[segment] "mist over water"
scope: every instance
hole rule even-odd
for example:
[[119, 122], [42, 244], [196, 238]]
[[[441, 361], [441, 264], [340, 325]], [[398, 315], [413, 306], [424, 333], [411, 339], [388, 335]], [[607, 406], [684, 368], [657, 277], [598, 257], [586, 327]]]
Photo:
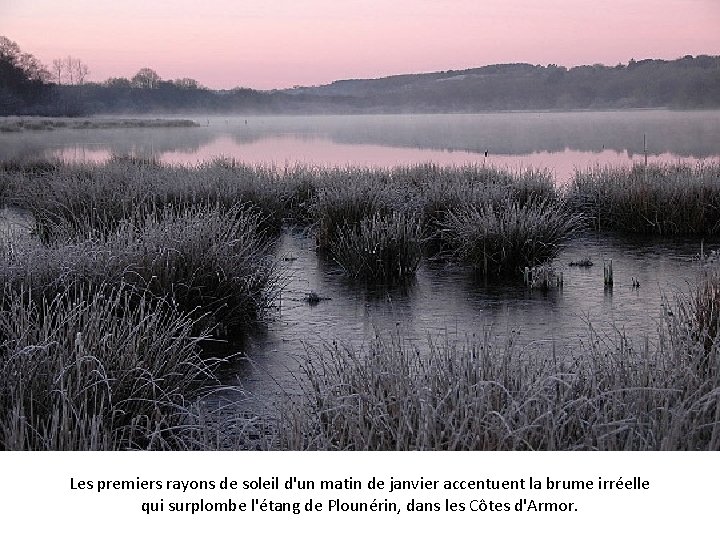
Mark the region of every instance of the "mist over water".
[[477, 163], [513, 169], [548, 168], [562, 184], [572, 176], [574, 170], [595, 166], [630, 164], [644, 160], [644, 141], [646, 137], [649, 162], [695, 161], [720, 158], [720, 111], [682, 111], [648, 110], [643, 111], [575, 112], [523, 112], [472, 114], [406, 115], [291, 116], [189, 116], [201, 126], [190, 128], [116, 129], [77, 130], [59, 129], [49, 132], [0, 133], [0, 159], [19, 159], [56, 157], [72, 161], [103, 161], [114, 155], [154, 156], [164, 163], [191, 164], [221, 156], [249, 163], [283, 166], [296, 164], [378, 166], [385, 167], [426, 162], [450, 165]]

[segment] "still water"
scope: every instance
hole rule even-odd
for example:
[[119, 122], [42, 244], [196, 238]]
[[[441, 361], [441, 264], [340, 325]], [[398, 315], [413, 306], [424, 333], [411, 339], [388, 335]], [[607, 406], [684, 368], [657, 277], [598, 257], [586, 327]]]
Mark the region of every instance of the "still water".
[[[676, 295], [686, 294], [705, 270], [696, 259], [700, 246], [697, 240], [643, 241], [591, 235], [572, 240], [554, 263], [564, 273], [564, 288], [547, 292], [529, 290], [521, 281], [490, 283], [477, 280], [468, 270], [439, 261], [423, 261], [415, 280], [401, 288], [373, 288], [353, 283], [344, 277], [335, 264], [318, 257], [314, 248], [314, 240], [300, 233], [287, 232], [281, 239], [277, 252], [290, 279], [279, 310], [266, 330], [253, 336], [246, 351], [252, 362], [242, 373], [243, 384], [256, 393], [277, 387], [276, 382], [287, 388], [297, 376], [297, 362], [306, 347], [324, 347], [336, 342], [359, 350], [377, 333], [398, 332], [407, 340], [422, 348], [429, 338], [462, 341], [487, 332], [502, 339], [511, 335], [519, 346], [565, 356], [589, 340], [591, 326], [596, 339], [617, 343], [618, 334], [624, 334], [632, 344], [643, 346], [645, 338], [654, 341], [664, 316], [672, 311]], [[615, 285], [609, 292], [603, 286], [603, 260], [613, 259]], [[307, 304], [304, 296], [312, 291], [330, 299], [314, 305]], [[589, 268], [570, 266], [570, 262], [590, 257], [594, 264]], [[632, 286], [633, 278], [640, 281], [639, 289]]]
[[681, 111], [647, 110], [643, 111], [578, 112], [528, 112], [469, 114], [319, 116], [186, 116], [199, 124], [196, 128], [99, 129], [93, 130], [59, 129], [49, 132], [0, 133], [0, 159], [55, 157], [76, 161], [102, 161], [113, 155], [153, 156], [166, 163], [190, 164], [220, 156], [256, 163], [280, 165], [303, 163], [330, 165], [390, 166], [426, 162], [449, 164], [481, 163], [518, 170], [529, 167], [550, 169], [560, 183], [566, 182], [576, 170], [596, 165], [627, 164], [644, 159], [644, 145], [646, 140], [649, 161], [684, 162], [720, 158], [720, 111]]

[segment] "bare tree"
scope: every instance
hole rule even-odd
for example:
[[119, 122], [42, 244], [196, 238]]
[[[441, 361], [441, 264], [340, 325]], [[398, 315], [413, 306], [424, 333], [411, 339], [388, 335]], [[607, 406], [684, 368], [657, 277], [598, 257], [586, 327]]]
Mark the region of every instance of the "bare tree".
[[73, 61], [73, 57], [69, 56], [63, 60], [64, 62], [66, 70], [67, 78], [66, 80], [67, 84], [73, 85], [74, 84]]
[[60, 85], [63, 81], [63, 74], [65, 70], [65, 65], [63, 60], [59, 59], [54, 59], [52, 62], [53, 70], [53, 74], [56, 84]]
[[89, 71], [88, 66], [79, 59], [69, 55], [63, 59], [57, 59], [53, 60], [53, 75], [58, 84], [80, 85], [84, 83]]
[[86, 78], [89, 72], [88, 66], [79, 59], [74, 59], [73, 68], [75, 75], [76, 84], [84, 84]]
[[160, 76], [153, 70], [149, 68], [141, 68], [132, 79], [131, 82], [134, 87], [152, 89], [157, 87], [161, 80]]

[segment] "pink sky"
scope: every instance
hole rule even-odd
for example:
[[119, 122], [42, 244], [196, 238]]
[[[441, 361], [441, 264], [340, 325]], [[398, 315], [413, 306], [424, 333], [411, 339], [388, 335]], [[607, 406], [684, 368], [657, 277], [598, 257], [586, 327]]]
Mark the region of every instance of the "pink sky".
[[602, 63], [612, 65], [634, 58], [676, 58], [686, 54], [720, 54], [720, 0], [414, 0], [0, 0], [0, 32], [49, 65], [53, 58], [74, 55], [90, 66], [90, 80], [103, 80], [112, 76], [131, 76], [141, 67], [152, 67], [165, 79], [190, 77], [211, 88], [251, 87], [264, 89], [327, 83], [337, 79], [378, 77], [392, 74], [458, 69], [496, 63], [520, 62], [571, 65]]

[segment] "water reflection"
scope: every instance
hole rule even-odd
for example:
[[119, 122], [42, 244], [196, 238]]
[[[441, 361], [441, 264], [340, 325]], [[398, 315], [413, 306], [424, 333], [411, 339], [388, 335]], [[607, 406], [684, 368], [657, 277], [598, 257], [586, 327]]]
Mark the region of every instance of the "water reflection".
[[221, 155], [252, 163], [279, 164], [310, 163], [324, 165], [390, 166], [431, 161], [442, 164], [482, 163], [514, 169], [529, 167], [549, 168], [561, 182], [570, 177], [575, 169], [600, 164], [626, 164], [643, 159], [643, 140], [646, 135], [650, 162], [720, 158], [720, 111], [651, 111], [580, 112], [529, 112], [474, 114], [252, 117], [214, 117], [198, 116], [193, 118], [201, 127], [177, 128], [78, 130], [62, 129], [49, 132], [14, 133], [0, 134], [0, 159], [56, 156], [77, 161], [101, 161], [114, 154], [152, 155], [165, 162], [191, 164]]

